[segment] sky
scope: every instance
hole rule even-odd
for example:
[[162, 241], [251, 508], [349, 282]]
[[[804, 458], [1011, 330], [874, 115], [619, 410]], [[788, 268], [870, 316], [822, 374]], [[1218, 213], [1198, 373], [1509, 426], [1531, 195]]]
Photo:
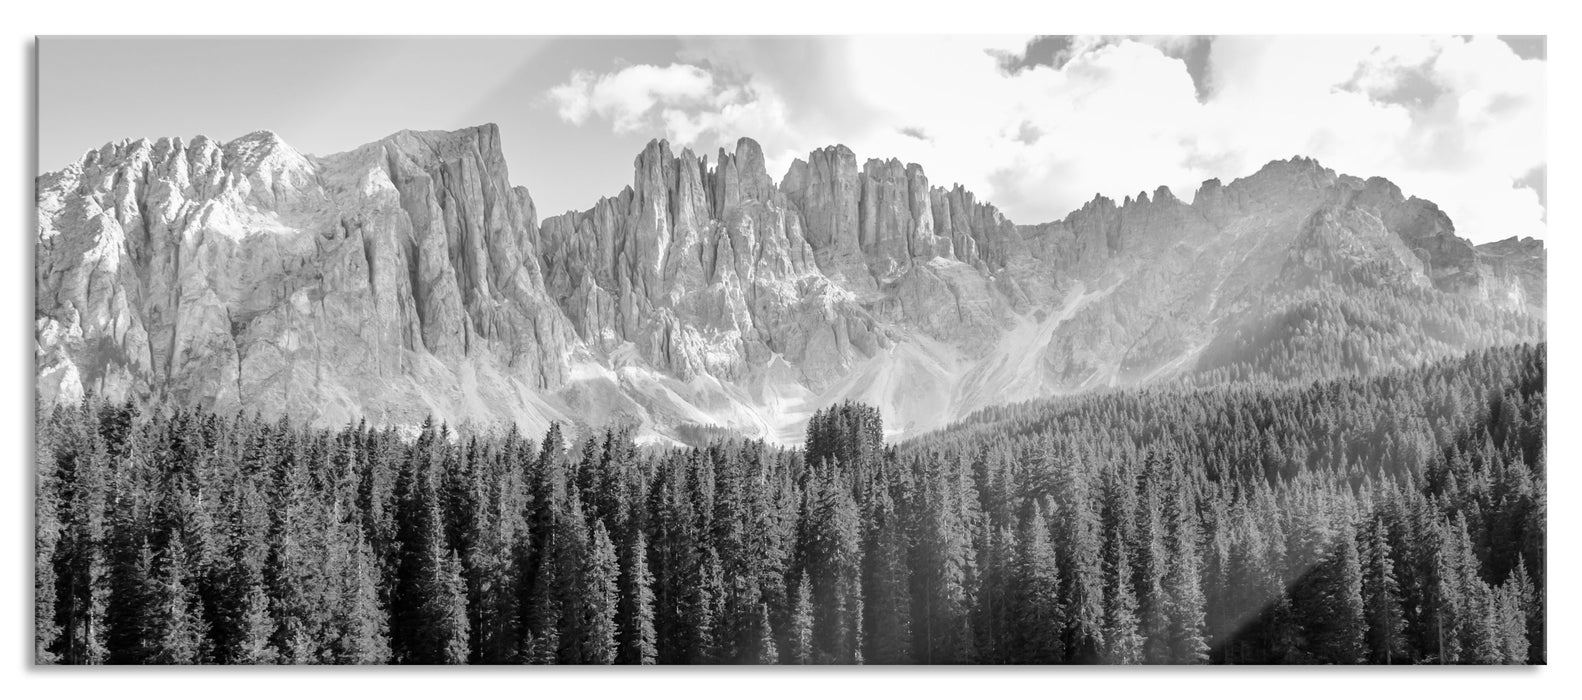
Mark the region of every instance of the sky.
[[1546, 45], [1543, 37], [1346, 35], [1302, 36], [385, 37], [43, 38], [39, 41], [39, 168], [63, 168], [94, 147], [128, 138], [203, 135], [222, 140], [268, 128], [304, 154], [342, 152], [403, 129], [454, 129], [490, 122], [499, 124], [512, 183], [528, 187], [542, 215], [587, 207], [631, 183], [633, 159], [651, 137], [707, 155], [745, 135], [759, 141], [777, 181], [794, 159], [822, 146], [845, 143], [862, 159], [891, 157], [921, 164], [934, 185], [963, 184], [1020, 224], [1056, 220], [1099, 194], [1118, 199], [1164, 185], [1188, 201], [1203, 179], [1247, 176], [1270, 160], [1306, 155], [1341, 173], [1387, 177], [1408, 193], [1437, 202], [1452, 218], [1459, 234], [1478, 243], [1515, 236], [1543, 237], [1546, 229]]

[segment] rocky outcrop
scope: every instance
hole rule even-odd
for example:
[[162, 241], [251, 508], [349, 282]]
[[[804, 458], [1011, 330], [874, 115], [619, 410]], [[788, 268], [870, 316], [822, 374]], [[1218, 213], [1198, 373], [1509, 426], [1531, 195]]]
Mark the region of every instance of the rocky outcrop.
[[806, 160], [795, 160], [784, 178], [781, 188], [788, 200], [799, 212], [805, 225], [806, 239], [814, 253], [818, 268], [832, 280], [860, 293], [873, 291], [875, 287], [862, 251], [860, 233], [860, 207], [862, 189], [854, 153], [843, 145], [814, 150]]
[[317, 159], [299, 154], [270, 132], [259, 132], [222, 145], [204, 138], [129, 141], [93, 151], [67, 170], [40, 178], [36, 319], [39, 326], [40, 392], [47, 399], [70, 399], [88, 389], [105, 396], [201, 403], [219, 409], [281, 410], [329, 423], [368, 415], [375, 420], [420, 420], [426, 412], [466, 415], [480, 398], [461, 387], [480, 373], [510, 377], [494, 384], [498, 411], [478, 411], [480, 419], [534, 418], [526, 396], [564, 381], [570, 329], [555, 306], [546, 303], [535, 250], [533, 205], [525, 190], [510, 187], [493, 125], [451, 133], [404, 132], [350, 152]]
[[733, 154], [722, 151], [714, 168], [685, 149], [676, 157], [664, 141], [651, 142], [637, 161], [633, 187], [588, 211], [549, 218], [542, 227], [543, 266], [552, 271], [548, 288], [584, 341], [606, 355], [630, 342], [652, 367], [686, 381], [703, 374], [729, 381], [745, 380], [776, 355], [800, 370], [801, 379], [816, 388], [887, 343], [873, 319], [854, 302], [852, 295], [823, 277], [803, 228], [801, 215], [780, 195], [765, 170], [760, 146], [742, 138]]
[[[843, 145], [814, 150], [775, 182], [758, 143], [746, 138], [708, 157], [655, 140], [636, 156], [632, 184], [586, 209], [539, 219], [531, 196], [509, 182], [497, 128], [488, 125], [454, 132], [402, 132], [348, 152], [321, 157], [302, 155], [266, 131], [221, 144], [204, 138], [112, 143], [37, 181], [36, 355], [41, 399], [70, 402], [85, 393], [279, 413], [332, 426], [364, 416], [378, 423], [417, 424], [428, 413], [450, 421], [515, 422], [537, 431], [549, 422], [638, 424], [649, 439], [682, 435], [687, 424], [713, 424], [784, 442], [797, 442], [808, 414], [845, 397], [872, 401], [897, 417], [898, 435], [925, 431], [995, 403], [1191, 374], [1206, 348], [1243, 348], [1291, 301], [1358, 297], [1476, 311], [1491, 327], [1436, 342], [1412, 357], [1542, 335], [1545, 266], [1542, 242], [1513, 240], [1472, 248], [1432, 203], [1406, 197], [1388, 181], [1340, 176], [1307, 158], [1278, 161], [1228, 184], [1208, 180], [1187, 203], [1164, 187], [1115, 200], [1099, 196], [1058, 222], [1018, 227], [962, 186], [936, 187], [918, 164], [858, 157]], [[1367, 328], [1406, 348], [1419, 328]]]
[[1357, 206], [1374, 213], [1384, 225], [1416, 253], [1425, 265], [1429, 276], [1436, 286], [1447, 291], [1463, 291], [1477, 287], [1479, 283], [1476, 255], [1470, 242], [1455, 235], [1455, 229], [1448, 216], [1433, 203], [1415, 197], [1405, 198], [1397, 186], [1383, 178], [1374, 177], [1368, 179], [1354, 190], [1352, 197]]
[[1540, 315], [1545, 311], [1547, 304], [1546, 280], [1547, 276], [1547, 257], [1544, 242], [1530, 237], [1524, 238], [1511, 237], [1506, 239], [1477, 246], [1476, 251], [1478, 262], [1487, 272], [1484, 276], [1489, 282], [1485, 287], [1491, 300], [1504, 300], [1514, 308], [1530, 308]]
[[936, 239], [927, 177], [917, 164], [904, 165], [898, 160], [892, 159], [887, 161], [870, 160], [865, 163], [861, 178], [860, 245], [872, 273], [879, 280], [891, 279], [910, 267], [914, 259], [929, 260], [935, 257], [952, 258], [952, 248], [947, 239], [943, 241]]

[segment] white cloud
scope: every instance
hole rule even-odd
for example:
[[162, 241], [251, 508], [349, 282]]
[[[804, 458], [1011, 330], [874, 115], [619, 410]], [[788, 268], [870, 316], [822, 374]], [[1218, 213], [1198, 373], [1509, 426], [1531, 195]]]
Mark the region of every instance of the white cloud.
[[1316, 157], [1327, 166], [1350, 174], [1386, 176], [1407, 192], [1436, 202], [1450, 214], [1460, 234], [1481, 242], [1513, 235], [1543, 236], [1545, 227], [1536, 193], [1515, 183], [1545, 160], [1544, 115], [1544, 67], [1541, 62], [1520, 60], [1504, 43], [1492, 37], [1473, 38], [1371, 37], [1344, 40], [1329, 37], [1239, 38], [1217, 39], [1213, 49], [1213, 82], [1220, 87], [1204, 107], [1242, 173], [1267, 160], [1299, 153]]
[[581, 126], [593, 116], [609, 122], [615, 133], [653, 132], [679, 146], [703, 150], [719, 146], [730, 148], [741, 135], [771, 142], [765, 145], [765, 157], [778, 176], [798, 153], [792, 150], [770, 151], [769, 144], [795, 141], [789, 134], [789, 114], [785, 103], [774, 87], [754, 79], [735, 81], [691, 64], [676, 63], [668, 66], [634, 65], [601, 75], [577, 71], [564, 83], [549, 89], [548, 96], [562, 120]]
[[843, 142], [863, 157], [896, 157], [924, 165], [935, 184], [963, 183], [1022, 223], [1057, 219], [1100, 192], [1116, 199], [1165, 184], [1187, 199], [1203, 179], [1246, 176], [1269, 160], [1306, 154], [1343, 173], [1387, 176], [1407, 192], [1435, 201], [1451, 215], [1461, 234], [1481, 242], [1511, 235], [1544, 235], [1543, 210], [1534, 191], [1515, 183], [1544, 162], [1545, 64], [1521, 59], [1496, 38], [1380, 37], [1220, 37], [1211, 45], [1207, 81], [1212, 90], [1202, 100], [1180, 54], [1188, 40], [1168, 37], [1074, 39], [1060, 64], [1006, 73], [1000, 58], [1026, 47], [1026, 37], [888, 37], [691, 39], [674, 64], [633, 66], [602, 74], [578, 72], [548, 93], [562, 118], [576, 125], [599, 119], [621, 134], [651, 131], [681, 145], [708, 149], [748, 135], [762, 143], [777, 178], [793, 158], [823, 145]]
[[609, 119], [617, 132], [629, 132], [647, 128], [652, 113], [664, 107], [690, 107], [706, 109], [717, 106], [720, 97], [715, 88], [713, 77], [708, 71], [693, 65], [672, 64], [668, 66], [635, 65], [604, 75], [597, 75], [587, 72], [574, 73], [568, 82], [552, 88], [548, 94], [562, 118], [574, 124], [582, 124], [591, 116]]

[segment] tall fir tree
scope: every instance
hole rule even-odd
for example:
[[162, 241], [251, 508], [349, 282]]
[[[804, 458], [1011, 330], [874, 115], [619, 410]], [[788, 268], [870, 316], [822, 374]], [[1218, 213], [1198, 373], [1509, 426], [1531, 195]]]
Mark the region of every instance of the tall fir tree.
[[799, 572], [794, 587], [795, 594], [789, 634], [788, 663], [802, 665], [814, 663], [813, 618], [813, 608], [810, 587], [804, 573]]
[[1041, 509], [1035, 509], [1024, 520], [1016, 545], [1007, 595], [1012, 602], [1008, 606], [1008, 662], [1020, 664], [1055, 664], [1064, 661], [1063, 633], [1066, 628], [1065, 612], [1060, 600], [1061, 580], [1057, 553], [1049, 534], [1049, 527]]
[[618, 635], [619, 564], [614, 547], [602, 520], [595, 520], [588, 552], [589, 557], [582, 571], [583, 590], [579, 598], [581, 606], [579, 623], [586, 629], [580, 636], [582, 647], [578, 653], [578, 663], [607, 665], [615, 663], [618, 649], [617, 639]]
[[1183, 491], [1178, 490], [1174, 503], [1174, 526], [1170, 532], [1168, 560], [1161, 599], [1166, 625], [1167, 660], [1176, 664], [1195, 664], [1208, 662], [1209, 647], [1205, 634], [1205, 600], [1201, 586], [1201, 559], [1198, 550], [1198, 522]]
[[890, 495], [878, 485], [869, 500], [866, 531], [863, 550], [863, 581], [865, 658], [869, 663], [882, 664], [906, 663], [910, 660], [912, 651], [910, 575], [907, 565], [908, 543], [900, 516]]
[[[66, 460], [67, 473], [59, 478], [67, 494], [62, 516], [64, 530], [61, 542], [57, 546], [57, 556], [64, 559], [65, 567], [56, 578], [59, 591], [56, 604], [64, 645], [63, 662], [73, 664], [99, 664], [109, 660], [106, 644], [108, 606], [111, 598], [110, 575], [105, 549], [107, 536], [105, 520], [107, 481], [110, 457], [105, 445], [94, 433], [88, 432], [80, 449]], [[85, 431], [93, 431], [92, 425], [79, 428]]]
[[58, 594], [55, 556], [61, 536], [59, 489], [57, 481], [54, 447], [55, 433], [53, 422], [41, 415], [36, 417], [37, 432], [35, 440], [34, 489], [34, 663], [38, 665], [54, 664], [59, 658], [54, 648], [61, 635], [61, 627], [56, 618]]
[[1080, 465], [1073, 465], [1060, 529], [1068, 543], [1062, 569], [1065, 573], [1063, 606], [1066, 611], [1067, 630], [1064, 641], [1069, 659], [1074, 662], [1089, 663], [1097, 660], [1102, 646], [1104, 621], [1103, 607], [1104, 599], [1103, 559], [1099, 517], [1094, 510], [1088, 485], [1089, 477]]
[[913, 551], [913, 617], [914, 661], [925, 664], [963, 663], [967, 658], [968, 641], [962, 633], [968, 608], [969, 542], [966, 524], [961, 518], [960, 492], [952, 488], [942, 468], [937, 467], [921, 476], [918, 516]]
[[625, 584], [620, 603], [622, 611], [620, 663], [636, 665], [652, 665], [658, 661], [657, 640], [654, 624], [654, 595], [652, 591], [652, 577], [647, 564], [647, 545], [645, 536], [639, 531], [634, 534], [626, 554], [627, 563], [623, 571]]
[[207, 624], [201, 613], [201, 603], [192, 584], [187, 553], [184, 545], [179, 538], [173, 538], [158, 560], [152, 608], [157, 614], [149, 636], [150, 652], [146, 661], [157, 664], [190, 665], [204, 663], [207, 653]]
[[1367, 534], [1364, 568], [1362, 572], [1362, 592], [1370, 662], [1388, 665], [1393, 663], [1396, 657], [1404, 655], [1406, 649], [1404, 633], [1405, 623], [1395, 571], [1395, 564], [1386, 526], [1382, 518], [1374, 517]]

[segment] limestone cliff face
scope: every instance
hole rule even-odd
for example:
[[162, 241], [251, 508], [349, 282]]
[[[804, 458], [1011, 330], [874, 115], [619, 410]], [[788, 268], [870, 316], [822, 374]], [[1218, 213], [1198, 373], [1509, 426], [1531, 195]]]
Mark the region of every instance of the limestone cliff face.
[[1530, 237], [1520, 239], [1514, 237], [1477, 246], [1476, 251], [1478, 263], [1488, 270], [1483, 287], [1492, 301], [1513, 307], [1533, 309], [1536, 314], [1542, 315], [1547, 307], [1546, 281], [1547, 273], [1547, 257], [1543, 242]]
[[510, 187], [493, 125], [451, 133], [401, 133], [350, 152], [321, 158], [302, 156], [271, 133], [260, 132], [223, 144], [200, 138], [129, 141], [90, 152], [76, 165], [38, 180], [37, 324], [41, 393], [45, 399], [71, 399], [87, 389], [112, 398], [182, 401], [229, 409], [283, 410], [330, 423], [366, 415], [375, 420], [408, 421], [430, 412], [466, 414], [479, 395], [464, 388], [482, 373], [499, 378], [480, 417], [511, 419], [531, 417], [530, 392], [554, 387], [565, 379], [570, 326], [545, 297], [535, 249], [534, 207], [525, 190]]
[[795, 160], [784, 178], [781, 189], [805, 222], [805, 238], [814, 252], [817, 265], [830, 279], [859, 293], [872, 292], [875, 287], [861, 248], [860, 223], [862, 187], [854, 153], [843, 145], [814, 150], [806, 161]]
[[630, 346], [652, 368], [685, 381], [704, 375], [732, 382], [748, 379], [775, 358], [790, 364], [802, 382], [818, 388], [888, 342], [873, 319], [844, 288], [822, 275], [803, 228], [801, 214], [787, 203], [765, 171], [759, 144], [742, 138], [733, 154], [721, 151], [714, 167], [685, 150], [677, 157], [662, 140], [651, 143], [637, 159], [633, 186], [585, 212], [550, 217], [542, 225], [542, 265], [551, 271], [548, 289], [584, 342], [606, 355]]
[[1358, 207], [1374, 213], [1385, 227], [1396, 234], [1408, 247], [1412, 248], [1424, 263], [1427, 272], [1437, 287], [1451, 291], [1462, 291], [1478, 285], [1480, 276], [1474, 247], [1467, 240], [1456, 237], [1450, 218], [1433, 203], [1415, 197], [1405, 198], [1398, 187], [1383, 178], [1374, 177], [1367, 180], [1352, 195]]
[[[363, 417], [379, 423], [416, 424], [429, 413], [450, 421], [514, 422], [537, 431], [553, 420], [582, 424], [635, 423], [648, 439], [674, 438], [686, 424], [714, 424], [793, 444], [811, 412], [847, 397], [879, 405], [894, 436], [916, 434], [996, 403], [1188, 375], [1206, 366], [1205, 353], [1245, 352], [1296, 304], [1328, 299], [1400, 299], [1474, 314], [1486, 325], [1411, 351], [1416, 358], [1482, 344], [1541, 338], [1545, 268], [1542, 242], [1513, 240], [1473, 248], [1433, 203], [1407, 197], [1387, 181], [1338, 175], [1307, 158], [1278, 161], [1229, 184], [1207, 181], [1187, 203], [1165, 188], [1116, 201], [1100, 196], [1058, 222], [1019, 227], [962, 186], [940, 187], [916, 164], [858, 157], [843, 145], [815, 150], [775, 181], [758, 144], [746, 138], [707, 157], [654, 140], [635, 158], [632, 185], [587, 209], [539, 219], [530, 195], [509, 182], [496, 127], [489, 125], [455, 132], [402, 132], [348, 152], [322, 157], [302, 155], [266, 131], [221, 144], [204, 138], [112, 143], [37, 181], [36, 349], [39, 391], [44, 401], [72, 401], [84, 393], [278, 413], [332, 425]], [[1401, 345], [1425, 329], [1401, 327], [1384, 339]]]
[[[979, 246], [1002, 259], [1015, 227], [960, 186], [950, 191], [931, 187], [920, 165], [870, 159], [859, 171], [854, 153], [842, 146], [816, 150], [805, 160], [796, 160], [780, 186], [766, 173], [760, 145], [745, 137], [710, 163], [686, 149], [676, 156], [664, 141], [653, 141], [636, 160], [633, 186], [589, 210], [545, 219], [541, 249], [550, 291], [584, 341], [606, 355], [628, 346], [654, 368], [684, 380], [703, 375], [734, 382], [750, 379], [773, 359], [790, 364], [801, 385], [818, 392], [891, 344], [899, 333], [916, 329], [940, 339], [976, 344], [997, 334], [1009, 301], [994, 292]], [[958, 236], [966, 259], [956, 256]]]

